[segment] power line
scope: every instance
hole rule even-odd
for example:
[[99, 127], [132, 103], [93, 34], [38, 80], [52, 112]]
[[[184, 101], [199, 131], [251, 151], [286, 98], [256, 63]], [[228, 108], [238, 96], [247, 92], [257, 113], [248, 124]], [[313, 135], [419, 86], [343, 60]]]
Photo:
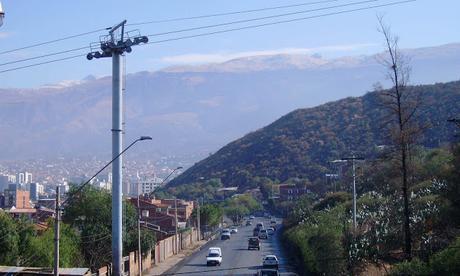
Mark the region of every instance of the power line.
[[0, 74], [3, 73], [18, 70], [31, 67], [47, 64], [62, 61], [72, 59], [79, 57], [82, 57], [87, 55], [85, 54], [80, 54], [78, 55], [77, 55], [61, 58], [38, 63], [36, 63], [24, 66], [16, 67], [0, 71]]
[[[181, 20], [202, 18], [209, 17], [213, 17], [225, 15], [245, 13], [277, 9], [310, 5], [327, 3], [341, 1], [339, 0], [328, 0], [326, 1], [321, 1], [304, 3], [257, 9], [240, 11], [216, 14], [199, 16], [184, 18], [179, 18], [163, 20], [164, 22], [168, 22]], [[209, 28], [228, 25], [232, 24], [248, 22], [256, 20], [268, 19], [270, 18], [295, 14], [305, 12], [316, 11], [314, 10], [310, 10], [308, 11], [303, 11], [285, 14], [252, 19], [218, 24], [188, 29], [181, 30], [177, 30], [173, 31], [149, 35], [152, 36], [156, 36], [176, 33], [194, 30]], [[3, 54], [26, 49], [39, 46], [53, 43], [69, 39], [94, 33], [102, 31], [108, 29], [106, 28], [96, 30], [75, 35], [65, 37], [31, 45], [15, 49], [0, 52], [0, 55]], [[61, 54], [85, 49], [88, 47], [86, 45], [85, 47], [75, 48], [73, 49], [46, 54], [29, 58], [26, 58], [9, 62], [1, 63], [0, 66], [3, 66], [27, 61]], [[161, 21], [151, 21], [147, 22], [130, 24], [127, 25], [141, 25], [148, 24]], [[363, 1], [366, 2], [378, 1], [379, 0]], [[333, 8], [332, 6], [327, 8]], [[336, 7], [343, 6], [340, 5]]]
[[160, 40], [152, 41], [146, 44], [157, 44], [167, 42], [180, 40], [211, 35], [230, 32], [267, 26], [287, 23], [306, 20], [311, 19], [325, 17], [335, 15], [344, 14], [359, 11], [372, 9], [382, 7], [388, 6], [392, 6], [416, 1], [418, 0], [405, 0], [403, 1], [399, 1], [383, 4], [365, 7], [335, 12], [328, 13], [324, 14], [292, 19], [272, 22], [266, 23], [235, 28], [204, 33], [173, 38]]
[[0, 56], [4, 54], [18, 51], [31, 48], [40, 46], [54, 43], [74, 38], [91, 34], [103, 31], [103, 30], [107, 30], [107, 28], [103, 28], [99, 29], [74, 35], [64, 37], [52, 40], [34, 44], [22, 47], [4, 51], [0, 52]]
[[[298, 14], [311, 12], [324, 10], [337, 8], [354, 5], [362, 4], [372, 2], [381, 1], [379, 0], [368, 0], [364, 1], [356, 2], [320, 8], [301, 11], [293, 12], [262, 17], [243, 20], [234, 21], [197, 27], [177, 30], [160, 33], [148, 35], [149, 36], [157, 36], [177, 33], [190, 31], [211, 28], [224, 26], [243, 23], [262, 20], [280, 17]], [[89, 47], [85, 46], [82, 47], [61, 51], [56, 52], [28, 58], [2, 63], [0, 63], [0, 66], [3, 66], [23, 62], [61, 54], [71, 52], [87, 49]], [[326, 1], [314, 2], [315, 3], [320, 3], [335, 2], [340, 0]]]
[[165, 32], [148, 35], [146, 36], [158, 36], [177, 33], [197, 30], [211, 28], [224, 26], [243, 23], [268, 19], [287, 16], [298, 14], [313, 12], [318, 11], [331, 9], [349, 6], [363, 4], [371, 2], [376, 2], [381, 0], [365, 0], [367, 1], [362, 1], [332, 6], [313, 9], [306, 10], [287, 13], [273, 15], [256, 18], [234, 21], [222, 23], [196, 27]]
[[[393, 6], [401, 4], [413, 2], [418, 0], [405, 0], [403, 1], [397, 1], [383, 4], [364, 7], [346, 10], [334, 12], [311, 16], [291, 19], [252, 25], [229, 29], [197, 34], [166, 39], [160, 40], [152, 41], [146, 44], [157, 44], [174, 41], [198, 37], [208, 36], [223, 33], [256, 28], [287, 23], [299, 21], [330, 16], [349, 13], [377, 8], [389, 6]], [[44, 62], [36, 63], [24, 66], [16, 67], [0, 71], [0, 74], [3, 73], [22, 69], [42, 65], [62, 61], [72, 59], [77, 57], [86, 56], [86, 54], [81, 54], [48, 61]]]
[[57, 55], [72, 52], [86, 49], [89, 47], [87, 46], [84, 47], [76, 48], [62, 51], [46, 54], [29, 58], [26, 58], [18, 60], [2, 63], [0, 63], [0, 66], [4, 66], [6, 65], [18, 63], [31, 60]]
[[303, 3], [288, 5], [270, 7], [255, 9], [246, 10], [229, 12], [212, 14], [203, 15], [188, 17], [175, 18], [169, 19], [150, 21], [142, 22], [127, 24], [127, 26], [134, 26], [141, 25], [154, 24], [172, 22], [183, 21], [188, 20], [199, 19], [215, 17], [223, 16], [240, 14], [257, 12], [271, 10], [281, 9], [295, 7], [312, 5], [317, 4], [322, 4], [341, 1], [342, 0], [329, 0], [325, 1], [320, 1]]

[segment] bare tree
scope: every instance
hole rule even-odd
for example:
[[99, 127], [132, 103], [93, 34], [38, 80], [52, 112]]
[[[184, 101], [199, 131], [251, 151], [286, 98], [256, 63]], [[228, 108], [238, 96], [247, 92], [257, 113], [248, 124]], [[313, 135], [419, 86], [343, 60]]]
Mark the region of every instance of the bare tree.
[[411, 93], [407, 87], [410, 75], [411, 69], [408, 58], [400, 50], [398, 44], [398, 37], [393, 34], [389, 26], [385, 24], [382, 16], [378, 16], [379, 26], [379, 31], [384, 36], [385, 46], [385, 52], [380, 61], [385, 68], [388, 79], [392, 82], [393, 87], [388, 90], [382, 90], [381, 95], [382, 103], [388, 112], [384, 122], [389, 129], [389, 135], [395, 147], [398, 164], [401, 172], [402, 180], [402, 195], [404, 202], [404, 216], [403, 220], [404, 238], [404, 251], [406, 259], [410, 260], [412, 257], [412, 250], [410, 220], [410, 206], [408, 189], [409, 183], [410, 165], [410, 150], [421, 130], [417, 123], [417, 117], [419, 109], [421, 103], [420, 96], [415, 93]]

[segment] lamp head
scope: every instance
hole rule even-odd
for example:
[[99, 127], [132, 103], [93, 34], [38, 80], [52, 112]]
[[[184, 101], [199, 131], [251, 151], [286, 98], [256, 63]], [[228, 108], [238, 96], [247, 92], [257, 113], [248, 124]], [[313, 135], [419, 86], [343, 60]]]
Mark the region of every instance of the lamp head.
[[176, 170], [183, 169], [183, 168], [184, 167], [180, 166], [176, 168]]
[[152, 140], [152, 137], [148, 136], [142, 136], [138, 139], [141, 141], [146, 140]]

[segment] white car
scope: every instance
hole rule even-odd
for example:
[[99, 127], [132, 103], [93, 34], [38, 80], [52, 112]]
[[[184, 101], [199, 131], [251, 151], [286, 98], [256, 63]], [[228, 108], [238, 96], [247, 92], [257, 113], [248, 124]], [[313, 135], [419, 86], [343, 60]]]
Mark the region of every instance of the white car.
[[263, 259], [263, 264], [262, 264], [264, 268], [267, 267], [275, 267], [277, 270], [279, 267], [279, 261], [276, 255], [266, 255]]
[[222, 253], [221, 248], [217, 247], [210, 247], [208, 250], [208, 254], [206, 257], [207, 266], [216, 265], [220, 266], [222, 262]]
[[238, 230], [236, 226], [232, 226], [230, 229], [230, 233], [233, 234], [235, 234], [239, 231]]
[[266, 231], [266, 229], [262, 229], [260, 230], [258, 235], [259, 239], [268, 239], [267, 229]]

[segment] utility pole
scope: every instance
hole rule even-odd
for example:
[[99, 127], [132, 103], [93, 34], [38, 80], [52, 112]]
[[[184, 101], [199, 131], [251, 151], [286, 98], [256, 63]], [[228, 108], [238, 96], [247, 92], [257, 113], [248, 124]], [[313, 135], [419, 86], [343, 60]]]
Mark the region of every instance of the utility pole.
[[56, 193], [55, 214], [55, 220], [54, 239], [54, 275], [57, 276], [59, 275], [59, 250], [60, 230], [60, 185], [56, 186]]
[[356, 214], [357, 210], [356, 205], [356, 196], [357, 198], [356, 191], [356, 181], [355, 162], [357, 160], [363, 160], [365, 159], [361, 157], [357, 157], [354, 155], [351, 157], [347, 157], [332, 161], [333, 163], [337, 163], [344, 162], [352, 161], [353, 179], [352, 187], [353, 191], [353, 230], [355, 234], [357, 226], [356, 218]]
[[[123, 274], [122, 265], [122, 171], [122, 156], [120, 156], [122, 149], [122, 113], [123, 115], [122, 82], [121, 57], [125, 52], [129, 53], [133, 50], [131, 47], [139, 44], [148, 42], [148, 38], [145, 36], [128, 37], [125, 41], [125, 35], [124, 28], [127, 21], [125, 20], [120, 23], [112, 27], [109, 31], [109, 35], [103, 37], [100, 43], [101, 53], [99, 50], [88, 53], [87, 57], [88, 61], [94, 58], [112, 57], [112, 130], [112, 156], [114, 160], [112, 167], [113, 182], [112, 183], [112, 259], [113, 275], [119, 276]], [[121, 28], [119, 37], [114, 33]]]
[[175, 234], [176, 248], [176, 252], [177, 254], [179, 250], [178, 243], [178, 226], [177, 209], [177, 199], [178, 198], [174, 197], [175, 211]]
[[200, 203], [198, 198], [197, 200], [197, 221], [198, 237], [198, 241], [202, 240], [201, 239], [201, 232], [200, 221], [201, 223], [200, 218]]
[[139, 195], [139, 191], [138, 189], [137, 196], [137, 204], [138, 218], [137, 222], [138, 232], [138, 263], [139, 275], [142, 275], [142, 260], [141, 243], [141, 229], [140, 225], [141, 217], [141, 213], [139, 201], [140, 200]]

